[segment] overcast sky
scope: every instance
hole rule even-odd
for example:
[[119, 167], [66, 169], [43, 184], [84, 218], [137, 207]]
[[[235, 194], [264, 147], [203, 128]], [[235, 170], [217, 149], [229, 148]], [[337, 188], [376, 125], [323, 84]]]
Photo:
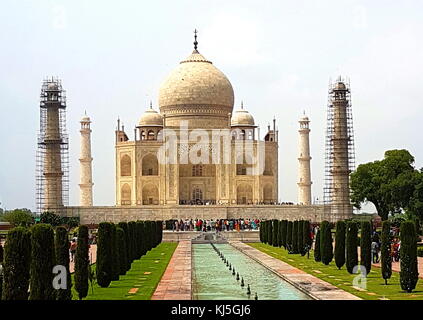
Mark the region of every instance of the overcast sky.
[[235, 90], [235, 107], [239, 107], [241, 99], [263, 130], [275, 115], [279, 131], [279, 196], [282, 201], [297, 201], [298, 119], [304, 109], [311, 119], [311, 138], [313, 197], [322, 197], [324, 170], [324, 144], [328, 83], [340, 75], [350, 78], [352, 93], [357, 164], [383, 158], [384, 151], [395, 148], [406, 148], [415, 156], [417, 168], [423, 167], [422, 133], [423, 36], [422, 1], [361, 1], [357, 0], [333, 1], [209, 1], [93, 1], [45, 1], [3, 0], [0, 11], [0, 135], [0, 205], [7, 208], [24, 207], [35, 209], [35, 163], [36, 139], [39, 128], [39, 96], [42, 80], [47, 76], [59, 76], [67, 93], [67, 128], [70, 138], [70, 205], [78, 205], [79, 155], [79, 121], [85, 109], [92, 120], [92, 138], [94, 197], [94, 205], [111, 205], [115, 204], [114, 132], [117, 116], [123, 120], [132, 141], [134, 127], [151, 100], [156, 109], [159, 86], [169, 72], [193, 50], [193, 29], [198, 28], [199, 51], [227, 75]]

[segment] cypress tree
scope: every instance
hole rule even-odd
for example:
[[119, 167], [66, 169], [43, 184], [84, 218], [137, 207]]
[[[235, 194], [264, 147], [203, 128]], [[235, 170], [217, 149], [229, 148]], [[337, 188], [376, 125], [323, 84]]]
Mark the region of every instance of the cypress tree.
[[263, 229], [263, 243], [266, 243], [267, 245], [267, 236], [268, 226], [267, 228], [268, 221], [266, 220], [267, 221], [262, 221], [263, 227], [262, 225]]
[[268, 220], [267, 225], [268, 229], [267, 227], [267, 235], [268, 239], [267, 241], [269, 245], [273, 245], [273, 233], [272, 224], [272, 220]]
[[72, 284], [71, 275], [69, 269], [69, 244], [68, 233], [65, 227], [60, 226], [56, 228], [55, 239], [55, 247], [56, 265], [61, 265], [65, 267], [67, 276], [66, 281], [66, 289], [60, 289], [56, 290], [56, 300], [72, 300], [72, 289], [71, 291]]
[[53, 279], [53, 275], [52, 271], [55, 264], [54, 239], [54, 232], [52, 226], [48, 224], [36, 224], [31, 229], [31, 254], [30, 277], [30, 291], [29, 300], [54, 300], [56, 296], [52, 285]]
[[321, 257], [320, 238], [320, 230], [318, 230], [316, 234], [315, 243], [314, 254], [314, 258], [316, 262], [320, 262], [321, 261]]
[[311, 248], [312, 242], [312, 240], [310, 236], [310, 223], [308, 220], [304, 220], [306, 221], [303, 221], [303, 226], [302, 230], [303, 234], [303, 239], [304, 251], [302, 255], [304, 255], [308, 253]]
[[321, 259], [324, 264], [327, 265], [332, 261], [333, 257], [333, 247], [331, 229], [330, 223], [327, 221], [322, 221], [321, 226], [320, 246], [321, 254]]
[[305, 251], [304, 234], [304, 230], [303, 232], [304, 224], [304, 220], [300, 220], [298, 223], [298, 233], [297, 231], [298, 237], [298, 249], [299, 253], [303, 256], [305, 255]]
[[282, 220], [281, 223], [280, 232], [281, 230], [281, 246], [283, 246], [286, 250], [287, 246], [287, 229], [288, 221], [286, 220]]
[[389, 221], [385, 220], [382, 224], [381, 243], [381, 270], [382, 276], [385, 281], [385, 284], [387, 284], [387, 280], [391, 278], [392, 272], [392, 266], [391, 247], [390, 228], [391, 226]]
[[127, 222], [119, 222], [118, 226], [123, 230], [125, 238], [125, 242], [126, 254], [124, 254], [126, 258], [126, 271], [130, 270], [131, 266], [130, 254], [129, 249], [129, 245], [130, 241], [129, 236], [128, 226]]
[[400, 283], [402, 290], [404, 290], [410, 294], [415, 288], [418, 280], [418, 271], [417, 252], [416, 227], [414, 222], [410, 221], [405, 221], [401, 223], [400, 229], [401, 249]]
[[75, 284], [75, 288], [78, 293], [79, 299], [81, 300], [87, 296], [88, 292], [88, 281], [89, 259], [88, 236], [88, 227], [84, 225], [80, 225], [78, 229], [77, 247], [76, 251], [75, 260], [75, 273], [74, 278]]
[[353, 221], [349, 221], [346, 225], [347, 232], [346, 233], [346, 265], [347, 271], [351, 274], [353, 274], [353, 270], [356, 265], [358, 265], [357, 242], [357, 224]]
[[113, 277], [113, 264], [114, 260], [112, 254], [113, 256], [113, 235], [112, 224], [107, 222], [100, 222], [98, 230], [97, 252], [96, 271], [97, 283], [102, 287], [108, 287]]
[[158, 227], [159, 239], [158, 244], [162, 243], [163, 231], [163, 221], [158, 221]]
[[117, 227], [116, 230], [118, 247], [119, 255], [119, 274], [121, 275], [125, 275], [127, 270], [127, 261], [126, 242], [124, 230], [120, 227]]
[[274, 219], [273, 222], [273, 234], [272, 245], [275, 247], [277, 247], [279, 242], [278, 235], [279, 237], [279, 225], [278, 220]]
[[259, 238], [261, 243], [264, 243], [263, 230], [263, 223], [264, 222], [260, 221], [259, 226]]
[[144, 223], [143, 221], [139, 221], [137, 222], [138, 234], [139, 234], [138, 237], [139, 246], [138, 259], [140, 259], [145, 253], [145, 240], [143, 239], [144, 233]]
[[335, 248], [335, 263], [339, 270], [340, 270], [345, 263], [345, 230], [346, 226], [344, 221], [338, 221], [336, 224]]
[[2, 300], [28, 300], [28, 292], [30, 273], [31, 245], [30, 234], [26, 228], [22, 227], [17, 227], [10, 230], [8, 233], [4, 249], [3, 272], [3, 281]]
[[298, 226], [299, 222], [297, 220], [293, 222], [292, 235], [292, 252], [293, 254], [297, 254], [299, 253], [298, 240]]
[[146, 235], [147, 229], [147, 225], [145, 221], [142, 221], [141, 226], [141, 240], [142, 256], [143, 256], [147, 253], [148, 249], [148, 245]]
[[370, 221], [364, 221], [362, 222], [361, 223], [361, 227], [360, 248], [360, 265], [364, 266], [366, 269], [366, 274], [370, 273], [371, 267], [371, 262], [372, 264], [371, 257], [371, 225]]
[[292, 242], [293, 223], [292, 221], [288, 221], [287, 226], [287, 231], [286, 244], [288, 252], [289, 253], [293, 253]]
[[120, 259], [119, 254], [118, 241], [116, 229], [116, 225], [112, 223], [110, 223], [112, 235], [111, 243], [112, 247], [112, 270], [111, 281], [115, 281], [119, 280], [120, 268]]
[[128, 226], [130, 238], [130, 253], [131, 263], [135, 260], [136, 256], [136, 236], [135, 225], [136, 225], [135, 221], [130, 221], [129, 223], [128, 221]]

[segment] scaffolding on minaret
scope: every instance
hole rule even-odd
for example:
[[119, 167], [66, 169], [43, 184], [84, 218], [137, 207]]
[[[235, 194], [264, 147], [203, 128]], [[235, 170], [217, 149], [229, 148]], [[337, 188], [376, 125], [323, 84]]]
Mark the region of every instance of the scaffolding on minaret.
[[329, 205], [340, 204], [346, 206], [350, 206], [350, 201], [349, 174], [355, 170], [355, 153], [353, 121], [350, 84], [348, 80], [342, 79], [340, 76], [334, 83], [330, 82], [328, 92], [327, 123], [325, 143], [325, 177], [323, 194], [324, 196], [324, 204]]
[[48, 210], [57, 214], [62, 214], [63, 207], [68, 205], [69, 199], [69, 152], [68, 148], [69, 144], [66, 129], [66, 94], [62, 87], [61, 81], [56, 78], [48, 78], [43, 80], [40, 98], [40, 130], [38, 136], [36, 158], [36, 208], [38, 215]]

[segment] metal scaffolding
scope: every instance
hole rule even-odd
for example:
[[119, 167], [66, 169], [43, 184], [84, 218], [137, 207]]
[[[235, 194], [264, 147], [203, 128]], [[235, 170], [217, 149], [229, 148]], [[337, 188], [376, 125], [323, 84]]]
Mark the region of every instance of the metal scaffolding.
[[36, 203], [37, 213], [41, 214], [42, 212], [49, 211], [61, 214], [64, 206], [68, 205], [69, 197], [69, 163], [68, 136], [66, 130], [66, 94], [62, 87], [61, 81], [57, 78], [43, 79], [40, 98], [40, 130], [38, 136], [36, 158]]
[[[327, 113], [327, 125], [325, 143], [326, 147], [325, 152], [325, 170], [324, 193], [324, 204], [334, 204], [341, 189], [348, 190], [346, 195], [344, 195], [344, 200], [349, 201], [349, 174], [355, 170], [355, 152], [351, 92], [349, 80], [345, 80], [340, 77], [337, 81], [329, 83]], [[334, 175], [339, 176], [345, 175], [344, 182], [334, 181]], [[341, 106], [345, 106], [345, 113], [340, 112], [335, 109]], [[344, 133], [345, 137], [341, 137]], [[345, 165], [341, 166], [342, 162]]]

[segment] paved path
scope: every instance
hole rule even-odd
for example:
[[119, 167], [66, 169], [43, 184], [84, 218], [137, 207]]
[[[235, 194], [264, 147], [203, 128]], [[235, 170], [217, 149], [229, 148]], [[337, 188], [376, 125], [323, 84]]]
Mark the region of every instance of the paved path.
[[[89, 257], [91, 264], [94, 264], [96, 261], [96, 257], [97, 245], [91, 245], [89, 251]], [[70, 262], [69, 268], [71, 273], [75, 272], [74, 271], [74, 262]]]
[[[422, 278], [423, 280], [423, 257], [418, 257], [418, 266], [419, 278]], [[392, 262], [392, 270], [398, 272], [400, 272], [400, 262]], [[371, 266], [380, 267], [380, 263], [375, 264], [374, 262]]]
[[229, 243], [234, 247], [272, 271], [288, 282], [301, 290], [306, 292], [316, 299], [321, 300], [361, 300], [360, 298], [354, 295], [336, 287], [297, 268], [294, 267], [280, 260], [270, 256], [250, 246], [238, 241], [230, 241]]
[[191, 300], [191, 241], [180, 241], [168, 265], [166, 270], [151, 299], [152, 300]]

